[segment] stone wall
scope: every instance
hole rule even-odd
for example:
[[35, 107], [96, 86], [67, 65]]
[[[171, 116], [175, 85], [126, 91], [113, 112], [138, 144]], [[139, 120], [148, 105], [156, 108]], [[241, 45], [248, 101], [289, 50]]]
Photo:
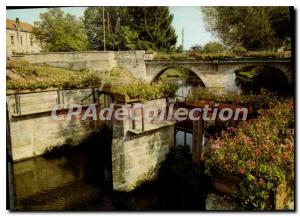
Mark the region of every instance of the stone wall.
[[71, 120], [56, 120], [52, 118], [51, 113], [54, 106], [61, 103], [63, 105], [58, 112], [58, 116], [61, 117], [66, 118], [67, 114], [67, 109], [71, 103], [80, 104], [84, 106], [94, 103], [96, 104], [98, 109], [100, 109], [101, 100], [102, 96], [97, 95], [93, 97], [93, 89], [79, 89], [75, 90], [68, 90], [39, 92], [23, 94], [17, 94], [7, 95], [8, 122], [10, 127], [11, 148], [13, 161], [18, 161], [40, 155], [55, 146], [66, 144], [78, 144], [90, 134], [94, 132], [105, 123], [89, 118], [83, 121], [80, 115], [72, 117]]
[[[150, 122], [145, 121], [145, 127], [143, 132], [141, 129], [140, 122], [136, 122], [136, 127], [132, 130], [132, 120], [126, 119], [123, 121], [113, 121], [112, 161], [113, 189], [119, 191], [128, 191], [132, 190], [142, 183], [154, 179], [158, 171], [160, 163], [164, 160], [171, 147], [174, 143], [174, 124], [166, 121], [160, 122]], [[161, 109], [166, 106], [166, 99], [159, 99], [147, 102], [144, 106], [146, 107], [152, 106]], [[119, 105], [119, 107], [126, 106], [124, 105]]]
[[128, 69], [136, 78], [141, 79], [145, 78], [146, 74], [146, 69], [144, 59], [145, 51], [141, 50], [137, 50], [133, 51], [96, 51], [74, 52], [52, 52], [32, 54], [17, 56], [12, 57], [12, 59], [19, 60], [25, 60], [33, 63], [46, 64], [51, 66], [58, 67], [66, 68], [74, 70], [84, 70], [105, 71], [109, 71], [115, 67], [122, 67]]

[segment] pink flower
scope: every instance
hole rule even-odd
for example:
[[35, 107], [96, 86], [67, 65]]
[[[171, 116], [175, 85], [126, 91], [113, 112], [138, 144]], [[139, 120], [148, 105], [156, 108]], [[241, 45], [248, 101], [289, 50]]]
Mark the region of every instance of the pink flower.
[[278, 155], [277, 154], [273, 154], [272, 157], [273, 160], [277, 161], [278, 159]]
[[221, 148], [221, 146], [225, 143], [223, 141], [218, 138], [215, 142], [211, 147], [213, 148], [211, 149], [217, 149]]
[[256, 164], [256, 162], [252, 160], [248, 160], [246, 163], [248, 168], [253, 169], [255, 168]]
[[258, 183], [259, 185], [263, 186], [265, 183], [264, 179], [260, 177]]
[[228, 127], [228, 131], [230, 132], [234, 132], [237, 131], [237, 128], [232, 127]]
[[245, 169], [241, 168], [243, 167], [238, 167], [238, 174], [243, 175], [245, 173]]
[[287, 159], [287, 155], [288, 156], [286, 152], [283, 152], [282, 154], [282, 158], [283, 160]]
[[256, 148], [255, 151], [255, 155], [257, 156], [261, 155], [262, 151], [261, 148]]

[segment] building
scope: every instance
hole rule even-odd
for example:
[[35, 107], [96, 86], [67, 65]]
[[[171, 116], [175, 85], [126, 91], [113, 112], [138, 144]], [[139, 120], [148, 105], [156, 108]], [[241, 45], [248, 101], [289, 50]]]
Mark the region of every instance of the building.
[[30, 24], [25, 22], [21, 22], [18, 17], [16, 20], [12, 20], [8, 19], [6, 21], [6, 40], [7, 56], [11, 56], [12, 54], [23, 53], [36, 53], [41, 51], [41, 46], [40, 42], [36, 40], [32, 32], [33, 32], [33, 26]]

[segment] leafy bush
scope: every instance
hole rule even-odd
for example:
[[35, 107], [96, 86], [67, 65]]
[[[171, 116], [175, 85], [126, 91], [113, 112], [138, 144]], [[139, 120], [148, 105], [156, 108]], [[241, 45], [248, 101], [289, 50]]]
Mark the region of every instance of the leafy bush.
[[213, 42], [209, 42], [205, 44], [203, 50], [207, 52], [214, 51], [224, 51], [225, 49], [224, 45], [218, 42], [211, 41]]
[[123, 85], [119, 85], [113, 86], [111, 91], [114, 93], [123, 94], [127, 94], [132, 98], [138, 98], [142, 100], [151, 100], [164, 97], [174, 97], [178, 87], [176, 84], [170, 83], [157, 82], [152, 84], [145, 83], [145, 82], [140, 81], [138, 82], [134, 82], [129, 84]]
[[236, 175], [241, 176], [242, 180], [238, 187], [235, 190], [234, 196], [239, 200], [244, 207], [258, 209], [270, 209], [274, 208], [271, 194], [275, 193], [278, 186], [284, 183], [292, 190], [294, 183], [294, 119], [293, 104], [290, 100], [285, 102], [277, 105], [273, 108], [269, 110], [260, 110], [258, 119], [243, 122], [240, 128], [223, 131], [216, 140], [212, 140], [211, 152], [211, 156], [206, 162], [208, 172], [212, 174], [217, 173], [224, 175]]

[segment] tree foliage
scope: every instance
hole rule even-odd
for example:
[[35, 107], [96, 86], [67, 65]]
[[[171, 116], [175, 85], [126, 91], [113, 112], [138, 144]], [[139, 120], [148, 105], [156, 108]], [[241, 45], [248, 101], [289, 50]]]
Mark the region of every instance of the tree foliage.
[[291, 32], [290, 31], [290, 13], [288, 7], [203, 7], [202, 12], [205, 18], [206, 26], [208, 30], [216, 34], [220, 38], [221, 38], [226, 45], [233, 46], [242, 46], [248, 49], [273, 49], [287, 44], [289, 40]]
[[81, 20], [77, 20], [75, 16], [70, 15], [69, 13], [65, 14], [61, 9], [57, 8], [51, 8], [46, 12], [40, 14], [40, 21], [34, 22], [34, 28], [33, 32], [38, 40], [40, 40], [44, 47], [45, 51], [76, 51], [85, 50], [87, 47], [87, 38], [84, 29], [84, 27]]
[[105, 34], [106, 50], [128, 50], [132, 49], [159, 50], [163, 50], [167, 51], [175, 49], [176, 37], [175, 31], [171, 25], [173, 17], [170, 13], [168, 7], [104, 7], [104, 26], [103, 23], [103, 7], [88, 7], [84, 14], [84, 23], [91, 46], [92, 49], [103, 50], [104, 46], [104, 27], [105, 29]]
[[212, 51], [224, 51], [225, 49], [225, 48], [222, 43], [211, 41], [213, 42], [209, 42], [205, 44], [203, 50], [205, 51], [209, 51], [207, 52]]

